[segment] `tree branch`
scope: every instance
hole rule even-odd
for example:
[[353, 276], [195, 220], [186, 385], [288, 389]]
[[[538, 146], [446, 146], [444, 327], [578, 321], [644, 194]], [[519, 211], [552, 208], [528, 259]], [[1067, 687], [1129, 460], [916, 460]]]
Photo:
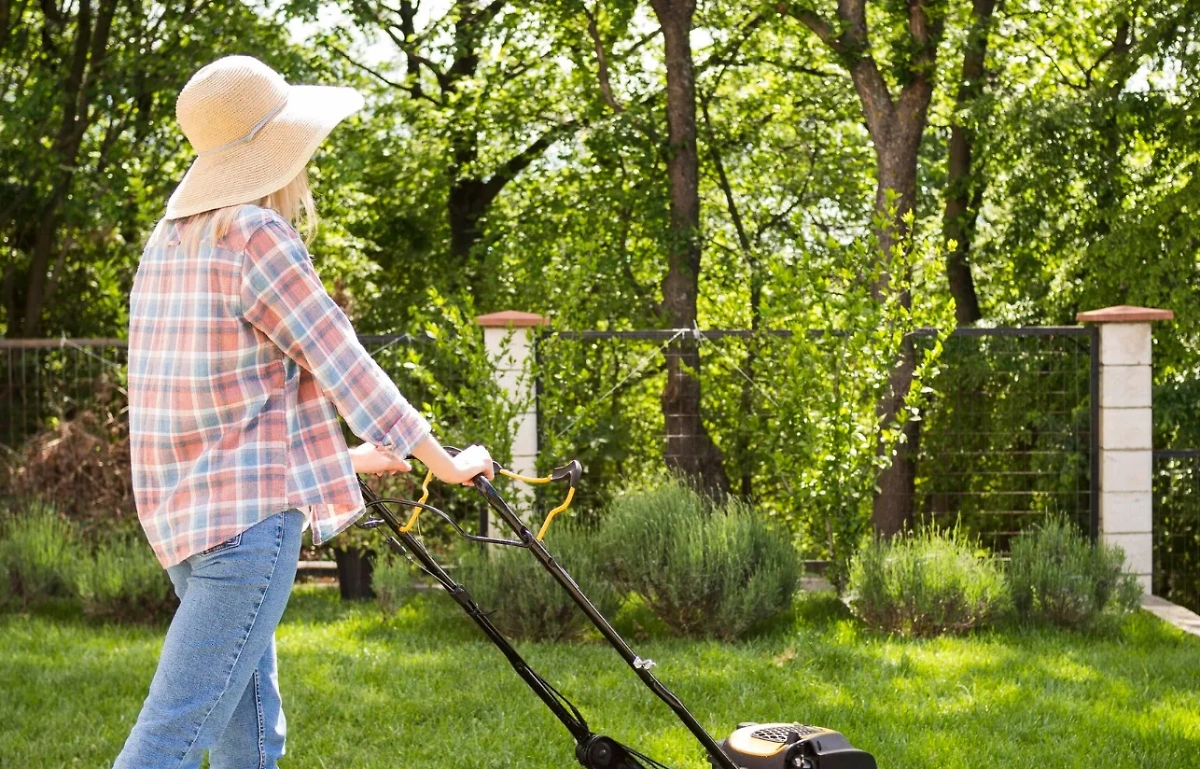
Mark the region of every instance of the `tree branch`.
[[442, 92], [446, 92], [452, 88], [449, 75], [442, 71], [436, 63], [416, 51], [407, 41], [396, 35], [391, 25], [383, 25], [382, 29], [402, 53], [412, 61], [427, 68], [435, 77]]
[[550, 146], [565, 134], [581, 126], [581, 121], [573, 119], [559, 124], [549, 129], [530, 144], [503, 164], [484, 184], [485, 200], [492, 201], [502, 188], [541, 155]]
[[840, 58], [851, 76], [863, 107], [868, 129], [876, 141], [883, 140], [895, 109], [890, 91], [871, 53], [865, 15], [865, 0], [839, 0], [837, 13], [843, 29], [837, 34], [830, 23], [812, 11], [793, 8], [790, 4], [782, 8], [791, 16], [805, 25]]
[[597, 14], [584, 5], [583, 10], [588, 19], [587, 29], [593, 43], [598, 62], [598, 76], [600, 88], [605, 101], [617, 115], [625, 110], [616, 99], [611, 88], [607, 61], [604, 47], [598, 29]]
[[716, 142], [707, 102], [701, 101], [701, 109], [708, 135], [708, 146], [711, 158], [717, 173], [719, 186], [726, 200], [728, 210], [736, 232], [740, 246], [747, 258], [753, 261], [751, 245], [744, 226], [743, 221]]
[[839, 36], [828, 22], [814, 11], [803, 9], [794, 9], [789, 6], [790, 15], [810, 29], [825, 44], [838, 55], [847, 55], [848, 51]]
[[369, 74], [388, 86], [407, 92], [414, 98], [427, 100], [437, 106], [442, 106], [441, 102], [427, 94], [415, 84], [404, 84], [390, 79], [381, 73], [359, 62], [332, 43], [325, 43], [324, 47], [331, 51], [351, 64]]
[[1084, 70], [1086, 87], [1091, 88], [1095, 71], [1108, 59], [1115, 56], [1119, 58], [1129, 53], [1132, 47], [1132, 26], [1130, 20], [1126, 19], [1119, 23], [1116, 32], [1116, 38], [1096, 60], [1092, 65]]
[[463, 19], [463, 25], [469, 25], [482, 24], [485, 26], [490, 23], [503, 8], [507, 4], [507, 0], [494, 0], [483, 8], [469, 15]]

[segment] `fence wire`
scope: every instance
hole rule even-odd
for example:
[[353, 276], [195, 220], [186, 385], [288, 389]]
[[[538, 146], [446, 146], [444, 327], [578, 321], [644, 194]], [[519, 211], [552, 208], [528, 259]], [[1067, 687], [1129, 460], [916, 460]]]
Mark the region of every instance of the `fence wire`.
[[[698, 373], [687, 360], [669, 361], [693, 344], [698, 355], [703, 427], [715, 446], [729, 491], [792, 526], [813, 558], [826, 557], [835, 546], [834, 521], [848, 518], [869, 520], [874, 490], [876, 444], [872, 433], [880, 389], [886, 382], [888, 367], [874, 364], [870, 342], [834, 334], [752, 334], [747, 331], [544, 332], [535, 345], [540, 458], [546, 469], [570, 458], [581, 458], [587, 470], [578, 509], [596, 514], [617, 490], [661, 471], [668, 456], [693, 437], [668, 430], [662, 407], [664, 389]], [[1013, 534], [1051, 514], [1064, 515], [1087, 528], [1092, 507], [1093, 336], [1085, 329], [992, 329], [955, 332], [946, 342], [934, 377], [917, 385], [934, 393], [922, 406], [920, 440], [907, 449], [915, 471], [911, 503], [914, 513], [948, 525], [959, 521], [993, 547], [1004, 549]], [[72, 416], [124, 386], [125, 344], [119, 340], [48, 340], [7, 343], [0, 348], [0, 438], [12, 458], [32, 435]], [[410, 401], [432, 417], [441, 440], [490, 442], [500, 460], [506, 459], [509, 414], [503, 407], [480, 342], [404, 336], [361, 336], [361, 341]], [[675, 370], [678, 381], [667, 383], [667, 370]]]
[[1097, 385], [1092, 357], [1094, 337], [1090, 329], [1067, 328], [1059, 329], [978, 329], [954, 333], [946, 341], [937, 376], [929, 383], [936, 395], [924, 412], [916, 462], [915, 503], [918, 513], [948, 527], [960, 523], [994, 550], [1005, 552], [1014, 536], [1052, 515], [1064, 517], [1094, 535], [1094, 392]]
[[1155, 450], [1153, 457], [1153, 594], [1200, 612], [1200, 450]]
[[[1004, 552], [1015, 535], [1052, 515], [1066, 517], [1085, 531], [1094, 532], [1094, 420], [1096, 377], [1092, 329], [1062, 328], [958, 330], [945, 339], [932, 376], [913, 385], [922, 394], [919, 441], [898, 448], [914, 472], [910, 503], [914, 518], [961, 526], [979, 535], [984, 545]], [[730, 491], [791, 524], [810, 539], [812, 557], [830, 554], [824, 538], [830, 518], [869, 515], [874, 491], [873, 415], [884, 382], [871, 376], [854, 341], [837, 334], [755, 335], [742, 331], [698, 333], [704, 428], [719, 448]], [[538, 343], [540, 444], [553, 456], [574, 449], [588, 466], [589, 497], [601, 503], [629, 479], [660, 470], [678, 443], [661, 410], [677, 332], [604, 332], [546, 333]], [[917, 337], [917, 347], [927, 352], [935, 338]]]

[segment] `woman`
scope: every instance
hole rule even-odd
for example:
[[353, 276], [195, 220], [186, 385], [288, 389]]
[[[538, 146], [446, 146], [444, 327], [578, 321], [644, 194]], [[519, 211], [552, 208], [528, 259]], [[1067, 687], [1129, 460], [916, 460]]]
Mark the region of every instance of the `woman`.
[[[302, 530], [310, 525], [317, 545], [350, 526], [364, 511], [356, 473], [390, 473], [411, 470], [404, 457], [412, 453], [446, 483], [468, 483], [477, 474], [493, 477], [488, 451], [476, 445], [451, 458], [430, 435], [430, 425], [406, 400], [360, 345], [348, 320], [325, 290], [291, 221], [303, 211], [311, 234], [316, 219], [304, 169], [322, 138], [364, 102], [349, 88], [288, 85], [278, 73], [252, 57], [223, 57], [197, 72], [179, 95], [175, 114], [198, 157], [174, 193], [142, 256], [131, 294], [128, 391], [134, 487], [139, 518], [181, 601], [170, 627], [144, 706], [116, 762], [117, 769], [197, 768], [206, 749], [213, 769], [273, 768], [284, 751], [285, 724], [278, 686], [274, 637], [294, 580]], [[348, 450], [335, 412], [366, 443]]]

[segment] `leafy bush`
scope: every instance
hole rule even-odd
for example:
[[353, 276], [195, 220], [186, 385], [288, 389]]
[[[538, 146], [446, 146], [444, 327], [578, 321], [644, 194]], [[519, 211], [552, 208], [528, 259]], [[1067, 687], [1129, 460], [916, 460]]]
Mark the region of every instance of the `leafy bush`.
[[715, 506], [676, 479], [654, 489], [629, 493], [615, 498], [602, 522], [605, 550], [621, 588], [638, 595], [669, 628], [684, 635], [730, 639], [744, 636], [752, 627], [788, 608], [799, 583], [801, 562], [788, 534], [772, 530], [746, 506], [735, 501]]
[[73, 572], [79, 558], [80, 548], [71, 525], [61, 518], [53, 506], [33, 501], [25, 510], [11, 511], [0, 531], [0, 581], [7, 582], [7, 588], [0, 598], [0, 604], [19, 603], [24, 609], [52, 597], [71, 597], [74, 591]]
[[101, 542], [89, 556], [80, 561], [77, 570], [75, 584], [85, 612], [88, 616], [125, 621], [153, 621], [171, 616], [178, 602], [169, 578], [144, 539], [126, 535], [118, 535]]
[[1013, 541], [1008, 577], [1015, 611], [1019, 619], [1035, 622], [1043, 621], [1067, 628], [1098, 628], [1120, 620], [1139, 606], [1142, 590], [1135, 577], [1123, 571], [1124, 553], [1118, 546], [1092, 543], [1074, 526], [1062, 519], [1052, 519], [1038, 528], [1021, 534]]
[[900, 534], [890, 540], [876, 539], [861, 549], [852, 563], [849, 583], [851, 608], [864, 622], [878, 629], [910, 636], [925, 637], [947, 632], [960, 633], [990, 623], [1002, 613], [1008, 603], [1003, 574], [992, 557], [980, 553], [976, 544], [957, 530], [941, 530], [934, 526]]
[[[459, 560], [460, 568], [456, 579], [464, 585], [482, 608], [491, 612], [490, 618], [503, 632], [514, 637], [547, 640], [565, 640], [579, 635], [591, 624], [564, 590], [530, 552], [499, 547], [486, 554], [473, 547]], [[580, 528], [560, 524], [547, 539], [547, 546], [557, 562], [567, 570], [602, 614], [610, 618], [621, 607], [621, 597], [610, 581], [605, 563], [593, 535]]]
[[381, 610], [385, 616], [395, 615], [402, 606], [408, 602], [415, 593], [413, 566], [404, 558], [390, 552], [376, 558], [372, 575], [372, 587]]

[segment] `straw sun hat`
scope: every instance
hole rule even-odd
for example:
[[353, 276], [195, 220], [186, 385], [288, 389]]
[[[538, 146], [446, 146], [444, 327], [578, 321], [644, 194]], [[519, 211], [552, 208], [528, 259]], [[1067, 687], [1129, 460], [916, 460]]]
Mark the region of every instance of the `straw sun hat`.
[[363, 98], [356, 90], [347, 87], [289, 85], [280, 74], [252, 56], [229, 56], [214, 61], [196, 72], [178, 95], [175, 114], [197, 157], [168, 202], [166, 218], [175, 219], [230, 205], [255, 201], [285, 186], [304, 168], [320, 143], [338, 123], [363, 106]]

